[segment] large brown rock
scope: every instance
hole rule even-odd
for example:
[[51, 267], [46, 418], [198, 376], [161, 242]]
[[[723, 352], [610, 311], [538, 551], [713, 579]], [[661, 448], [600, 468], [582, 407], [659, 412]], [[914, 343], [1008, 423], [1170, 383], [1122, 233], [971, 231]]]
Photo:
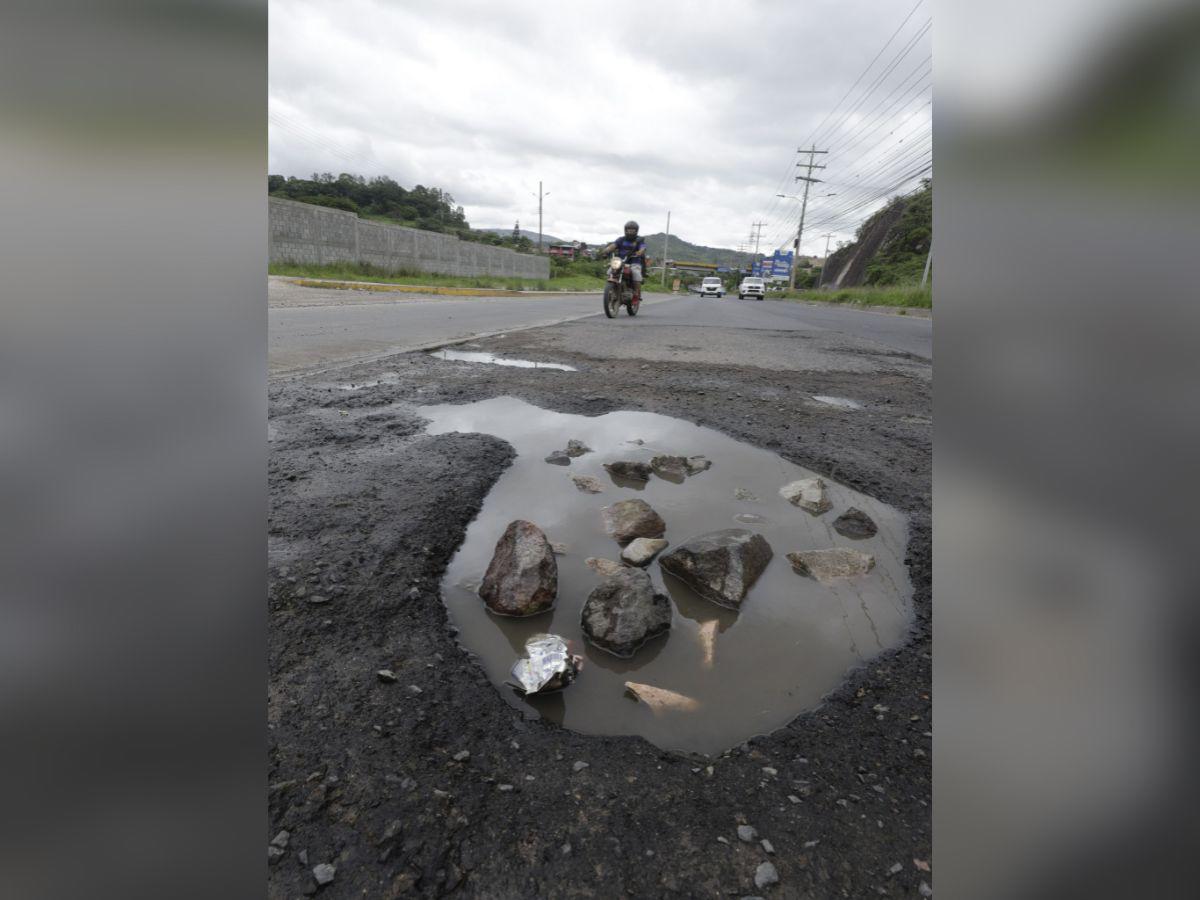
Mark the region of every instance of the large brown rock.
[[551, 544], [538, 526], [525, 520], [516, 520], [509, 524], [496, 546], [493, 557], [479, 589], [479, 594], [493, 613], [510, 616], [530, 616], [549, 610], [555, 605], [558, 583], [558, 570]]
[[595, 645], [619, 657], [628, 658], [646, 641], [665, 632], [671, 627], [672, 611], [669, 599], [664, 595], [655, 592], [650, 576], [642, 569], [625, 568], [606, 578], [589, 594], [581, 612], [581, 623], [584, 634]]
[[742, 529], [725, 529], [691, 539], [658, 560], [663, 570], [672, 574], [702, 597], [722, 606], [739, 609], [749, 591], [773, 557], [773, 550], [761, 535]]
[[604, 521], [606, 530], [619, 543], [623, 545], [637, 538], [661, 538], [665, 531], [665, 522], [645, 501], [637, 499], [616, 502], [603, 510]]

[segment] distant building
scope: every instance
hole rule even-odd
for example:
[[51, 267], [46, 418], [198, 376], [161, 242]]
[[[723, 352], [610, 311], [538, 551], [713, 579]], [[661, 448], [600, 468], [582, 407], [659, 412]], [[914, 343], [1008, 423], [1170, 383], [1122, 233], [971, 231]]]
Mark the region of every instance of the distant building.
[[579, 258], [583, 258], [588, 256], [588, 248], [586, 243], [576, 241], [574, 242], [562, 242], [549, 244], [546, 252], [550, 255], [573, 260]]

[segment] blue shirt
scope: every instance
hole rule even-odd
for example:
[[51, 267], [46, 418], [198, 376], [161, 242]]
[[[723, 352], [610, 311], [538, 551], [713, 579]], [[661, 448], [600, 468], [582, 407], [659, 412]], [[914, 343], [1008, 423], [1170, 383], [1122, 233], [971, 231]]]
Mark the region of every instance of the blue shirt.
[[[616, 254], [623, 258], [627, 258], [631, 256], [639, 250], [644, 251], [645, 247], [645, 241], [639, 237], [635, 239], [631, 240], [623, 235], [614, 241]], [[643, 261], [644, 254], [636, 260], [640, 263]]]

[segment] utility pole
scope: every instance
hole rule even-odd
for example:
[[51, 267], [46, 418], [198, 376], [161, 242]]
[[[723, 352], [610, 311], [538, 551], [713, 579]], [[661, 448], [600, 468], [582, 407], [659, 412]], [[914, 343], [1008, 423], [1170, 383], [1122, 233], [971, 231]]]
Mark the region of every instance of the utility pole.
[[825, 253], [823, 259], [821, 273], [818, 280], [817, 286], [818, 290], [822, 285], [827, 266], [829, 255], [829, 243], [833, 233], [828, 233], [823, 235], [826, 239]]
[[543, 198], [551, 192], [542, 192], [543, 183], [539, 180], [539, 187], [537, 195], [538, 201], [538, 217], [539, 225], [537, 251], [540, 255], [542, 251], [543, 239]]
[[922, 278], [920, 284], [921, 289], [924, 289], [927, 282], [930, 270], [932, 255], [932, 243], [931, 243], [926, 262]]
[[669, 247], [670, 225], [671, 212], [668, 210], [666, 229], [664, 240], [664, 247], [662, 263], [662, 278], [661, 283], [665, 287], [666, 278], [668, 253]]
[[812, 170], [817, 169], [822, 169], [826, 166], [814, 164], [814, 155], [828, 153], [828, 150], [816, 150], [815, 145], [808, 150], [798, 150], [798, 153], [809, 153], [809, 161], [805, 163], [797, 163], [807, 168], [807, 175], [796, 176], [796, 180], [803, 180], [805, 185], [799, 222], [789, 280], [789, 290], [794, 290], [795, 286], [797, 266], [804, 225], [808, 195], [811, 184], [821, 182], [821, 179], [812, 178]]
[[767, 224], [762, 222], [758, 222], [754, 224], [753, 222], [751, 235], [754, 242], [754, 251], [755, 255], [758, 255], [762, 229]]

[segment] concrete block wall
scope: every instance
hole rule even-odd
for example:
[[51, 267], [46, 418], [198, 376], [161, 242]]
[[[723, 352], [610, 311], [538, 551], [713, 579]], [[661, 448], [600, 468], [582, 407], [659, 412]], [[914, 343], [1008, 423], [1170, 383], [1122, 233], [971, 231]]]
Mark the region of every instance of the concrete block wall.
[[360, 219], [355, 213], [277, 198], [269, 198], [269, 258], [271, 262], [319, 265], [342, 262], [361, 262], [391, 271], [403, 269], [454, 275], [497, 275], [536, 279], [549, 278], [549, 258], [518, 253], [510, 249], [463, 241], [453, 236]]

